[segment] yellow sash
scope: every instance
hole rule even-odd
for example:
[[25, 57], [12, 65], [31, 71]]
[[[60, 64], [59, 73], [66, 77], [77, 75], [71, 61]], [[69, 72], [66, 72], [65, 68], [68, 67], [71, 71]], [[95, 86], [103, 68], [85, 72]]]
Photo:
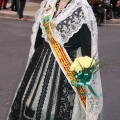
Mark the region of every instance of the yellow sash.
[[[46, 8], [46, 12], [45, 10], [43, 24], [45, 28], [47, 37], [48, 37], [48, 41], [52, 51], [61, 69], [65, 75], [70, 84], [71, 84], [71, 81], [74, 80], [75, 80], [74, 73], [70, 71], [71, 62], [70, 58], [67, 53], [63, 46], [60, 45], [57, 41], [53, 34], [51, 27], [50, 20], [52, 16], [53, 13], [52, 12], [54, 7], [56, 3], [56, 0], [49, 0], [47, 3]], [[71, 85], [75, 92], [78, 94], [79, 98], [80, 101], [84, 109], [85, 111], [86, 109], [86, 96], [83, 96], [78, 92], [76, 87]], [[82, 86], [80, 92], [83, 93], [85, 93], [85, 88], [83, 87]]]

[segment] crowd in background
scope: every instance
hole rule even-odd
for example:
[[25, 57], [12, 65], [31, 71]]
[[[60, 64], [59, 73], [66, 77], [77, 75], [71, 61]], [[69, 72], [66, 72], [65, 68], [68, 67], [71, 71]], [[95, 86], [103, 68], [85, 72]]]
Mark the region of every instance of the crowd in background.
[[114, 18], [119, 19], [120, 17], [120, 0], [88, 0], [88, 1], [92, 8], [97, 20], [98, 26], [100, 26], [101, 22], [102, 24], [105, 19], [108, 20], [112, 18]]
[[[10, 7], [11, 11], [17, 12], [19, 16], [19, 19], [25, 21], [28, 19], [24, 17], [23, 14], [24, 9], [26, 4], [26, 0], [11, 0], [11, 6]], [[7, 0], [0, 0], [0, 10], [5, 9], [10, 9], [6, 7], [8, 2], [10, 1]]]
[[[103, 23], [104, 19], [110, 20], [108, 19], [114, 18], [119, 19], [120, 17], [120, 0], [88, 0], [88, 1], [92, 8], [97, 20], [98, 25], [100, 25], [100, 23]], [[11, 7], [10, 5], [11, 11], [17, 12], [19, 16], [20, 21], [21, 20], [25, 20], [23, 21], [28, 20], [24, 17], [23, 16], [23, 11], [25, 7], [26, 1], [27, 0], [11, 0]], [[8, 1], [9, 0], [0, 0], [0, 10], [3, 9], [9, 9], [6, 6]]]

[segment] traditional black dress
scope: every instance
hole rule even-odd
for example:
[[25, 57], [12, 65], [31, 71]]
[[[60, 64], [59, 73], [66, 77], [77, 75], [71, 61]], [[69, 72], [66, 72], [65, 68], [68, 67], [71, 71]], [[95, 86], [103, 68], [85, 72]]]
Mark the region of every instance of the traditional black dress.
[[[35, 47], [34, 45], [35, 51], [27, 67], [24, 75], [20, 83], [13, 102], [9, 115], [8, 120], [86, 120], [86, 114], [84, 110], [83, 110], [76, 94], [61, 70], [53, 54], [49, 45], [44, 39], [42, 36], [42, 31], [40, 27], [39, 27], [36, 38]], [[81, 28], [70, 38], [68, 42], [64, 44], [64, 46], [67, 52], [71, 59], [71, 61], [75, 59], [79, 51], [78, 47], [79, 48], [81, 48], [81, 54], [84, 56], [91, 56], [91, 33], [89, 29], [88, 28], [87, 24], [83, 24]]]
[[[40, 28], [39, 29], [37, 35], [35, 46], [35, 51], [26, 71], [23, 78], [19, 88], [17, 92], [12, 106], [9, 120], [71, 120], [74, 106], [75, 94], [75, 93], [66, 79], [66, 78], [62, 72], [52, 53], [48, 43], [41, 37], [42, 32]], [[71, 38], [70, 38], [69, 42], [65, 44], [65, 47], [71, 59], [74, 60], [76, 56], [77, 52], [76, 54], [78, 48], [81, 47], [82, 53], [85, 57], [85, 55], [90, 56], [91, 54], [91, 35], [87, 25], [84, 24], [77, 34], [73, 34], [75, 35]]]

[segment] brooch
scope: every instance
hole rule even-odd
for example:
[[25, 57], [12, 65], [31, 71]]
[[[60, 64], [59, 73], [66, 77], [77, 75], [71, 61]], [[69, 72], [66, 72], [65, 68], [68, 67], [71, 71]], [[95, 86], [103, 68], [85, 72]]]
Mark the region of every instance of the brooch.
[[54, 22], [50, 22], [50, 25], [52, 29], [55, 29], [56, 28], [56, 24]]

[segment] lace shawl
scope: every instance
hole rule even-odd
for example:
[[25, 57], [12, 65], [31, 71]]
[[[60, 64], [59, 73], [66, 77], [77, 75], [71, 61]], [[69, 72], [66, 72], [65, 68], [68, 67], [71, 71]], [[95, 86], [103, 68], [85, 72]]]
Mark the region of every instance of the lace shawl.
[[[94, 55], [97, 50], [97, 29], [96, 20], [94, 16], [91, 8], [87, 2], [86, 0], [72, 0], [64, 10], [56, 17], [51, 20], [55, 23], [56, 23], [57, 27], [58, 28], [53, 31], [55, 35], [58, 35], [60, 39], [57, 40], [59, 40], [58, 42], [62, 45], [64, 45], [64, 43], [68, 42], [70, 37], [71, 37], [81, 28], [82, 24], [86, 23], [87, 24], [90, 31], [91, 31], [92, 47], [92, 55]], [[45, 0], [41, 3], [40, 7], [41, 8], [37, 11], [35, 19], [35, 22], [32, 29], [33, 33], [31, 36], [31, 47], [29, 57], [31, 57], [34, 52], [34, 46], [36, 38], [37, 33], [39, 26], [39, 24], [42, 29], [42, 33], [43, 32], [42, 36], [47, 42], [47, 37], [43, 26], [42, 23], [42, 16], [44, 12], [44, 8], [46, 4], [47, 0]]]
[[[97, 38], [98, 34], [96, 20], [94, 16], [93, 12], [90, 6], [86, 0], [72, 0], [67, 6], [67, 7], [63, 9], [63, 10], [58, 16], [53, 18], [52, 21], [53, 22], [57, 25], [56, 29], [52, 30], [57, 39], [58, 37], [58, 42], [62, 45], [63, 45], [68, 42], [70, 37], [71, 37], [77, 32], [78, 32], [84, 23], [87, 24], [88, 27], [91, 33], [91, 40], [92, 44], [91, 55], [93, 56], [97, 52], [96, 58], [98, 58], [98, 51]], [[41, 3], [40, 8], [36, 14], [35, 21], [35, 22], [32, 29], [33, 33], [31, 37], [31, 46], [29, 56], [28, 62], [29, 61], [34, 52], [34, 46], [36, 38], [37, 33], [39, 26], [39, 24], [42, 29], [42, 33], [43, 31], [42, 37], [47, 41], [48, 41], [47, 38], [46, 33], [44, 29], [42, 21], [42, 17], [47, 0], [45, 0]], [[97, 118], [101, 111], [103, 104], [102, 96], [98, 101], [97, 99], [93, 99], [93, 97], [90, 93], [88, 97], [88, 98], [90, 102], [92, 103], [87, 103], [88, 107], [89, 105], [90, 104], [91, 107], [87, 111], [88, 114], [86, 119], [89, 120], [97, 120]], [[98, 94], [102, 93], [100, 75], [99, 70], [96, 75], [96, 76], [95, 80], [91, 81], [95, 83], [90, 83], [92, 84], [94, 89], [96, 89]], [[56, 8], [53, 10], [56, 11]], [[91, 108], [92, 106], [92, 110], [91, 112]], [[93, 117], [94, 115], [94, 119]]]

